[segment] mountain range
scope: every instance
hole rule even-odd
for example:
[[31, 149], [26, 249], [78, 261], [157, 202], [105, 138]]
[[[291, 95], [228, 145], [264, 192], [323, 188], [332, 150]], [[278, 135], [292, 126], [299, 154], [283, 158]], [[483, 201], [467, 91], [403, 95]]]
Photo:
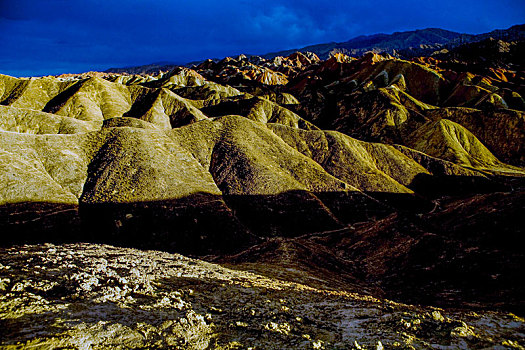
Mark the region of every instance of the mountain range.
[[[420, 56], [427, 56], [438, 53], [443, 50], [449, 50], [464, 44], [481, 41], [490, 38], [511, 42], [525, 39], [525, 24], [513, 26], [504, 30], [496, 30], [481, 34], [468, 34], [455, 32], [437, 28], [431, 28], [387, 34], [363, 35], [340, 43], [334, 42], [312, 45], [297, 49], [291, 49], [259, 55], [266, 59], [272, 59], [278, 56], [287, 56], [296, 52], [312, 52], [322, 59], [326, 59], [338, 52], [354, 57], [358, 57], [369, 51], [380, 53], [385, 52], [400, 58], [410, 58]], [[150, 74], [162, 71], [168, 71], [176, 68], [179, 64], [163, 62], [140, 66], [120, 68], [111, 68], [105, 71], [109, 73]], [[202, 62], [197, 61], [186, 64], [187, 68]]]
[[[490, 37], [425, 56], [403, 59], [387, 53], [368, 52], [357, 58], [337, 51], [324, 60], [311, 51], [269, 58], [239, 55], [160, 72], [139, 74], [99, 72], [36, 78], [16, 78], [0, 74], [0, 340], [2, 346], [61, 348], [239, 348], [519, 348], [525, 346], [525, 296], [523, 238], [525, 198], [525, 95], [524, 42]], [[408, 43], [457, 39], [453, 33], [429, 29], [418, 35], [399, 33], [389, 37], [357, 38], [363, 47], [396, 40]]]
[[263, 55], [266, 58], [272, 58], [278, 56], [286, 56], [296, 51], [303, 52], [313, 52], [321, 58], [326, 60], [331, 54], [339, 52], [352, 56], [359, 56], [368, 51], [373, 51], [377, 53], [384, 52], [404, 58], [409, 58], [417, 56], [425, 56], [444, 49], [450, 49], [466, 43], [481, 41], [492, 37], [497, 40], [512, 41], [521, 40], [525, 39], [525, 25], [516, 25], [504, 30], [496, 30], [486, 33], [475, 35], [455, 32], [437, 28], [430, 28], [419, 30], [400, 32], [389, 34], [364, 35], [339, 43], [335, 42], [308, 46], [303, 48], [276, 52]]

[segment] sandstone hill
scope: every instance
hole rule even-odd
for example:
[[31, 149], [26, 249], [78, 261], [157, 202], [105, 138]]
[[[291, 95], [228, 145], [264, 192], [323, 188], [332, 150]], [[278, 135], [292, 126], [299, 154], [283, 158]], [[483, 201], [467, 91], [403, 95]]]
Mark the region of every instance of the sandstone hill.
[[[0, 202], [1, 282], [2, 344], [54, 345], [73, 348], [84, 330], [94, 347], [118, 332], [128, 347], [211, 347], [257, 346], [349, 348], [362, 342], [369, 347], [454, 347], [524, 346], [524, 321], [518, 317], [525, 310], [522, 249], [525, 199], [525, 72], [517, 54], [505, 54], [507, 45], [491, 40], [475, 46], [496, 61], [474, 60], [461, 50], [408, 60], [370, 52], [357, 59], [338, 52], [326, 61], [311, 53], [271, 58], [248, 56], [204, 61], [191, 69], [180, 67], [154, 75], [92, 73], [76, 76], [17, 78], [0, 75]], [[224, 311], [235, 292], [256, 297], [253, 308]], [[166, 264], [179, 259], [193, 272], [183, 277], [176, 268], [146, 268], [151, 264]], [[378, 329], [358, 320], [365, 314], [381, 319], [382, 338], [373, 336]], [[163, 251], [167, 254], [103, 246], [94, 243]], [[262, 294], [283, 311], [271, 311], [261, 300]], [[167, 253], [180, 253], [222, 265], [213, 265]], [[109, 319], [81, 311], [95, 307]], [[337, 316], [328, 314], [344, 305], [354, 305]], [[133, 264], [129, 256], [145, 257], [141, 267]], [[97, 260], [113, 266], [98, 273]], [[333, 305], [314, 314], [323, 302]], [[265, 334], [265, 341], [254, 340], [254, 334]], [[129, 278], [144, 281], [129, 287]], [[278, 300], [293, 298], [292, 307]], [[461, 308], [458, 314], [448, 313], [449, 308]], [[66, 278], [52, 282], [52, 274]], [[423, 304], [421, 308], [396, 303]], [[147, 319], [171, 320], [169, 324]], [[495, 46], [501, 55], [490, 54]]]

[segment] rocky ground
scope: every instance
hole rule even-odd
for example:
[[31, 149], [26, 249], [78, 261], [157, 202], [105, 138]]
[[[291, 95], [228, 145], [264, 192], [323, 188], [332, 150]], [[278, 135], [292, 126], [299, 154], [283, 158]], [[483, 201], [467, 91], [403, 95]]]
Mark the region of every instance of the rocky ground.
[[0, 291], [1, 346], [6, 349], [38, 348], [115, 349], [141, 348], [228, 349], [392, 349], [456, 349], [461, 348], [522, 349], [525, 344], [525, 320], [511, 313], [486, 311], [478, 312], [406, 305], [360, 293], [317, 288], [224, 267], [176, 254], [139, 250], [103, 245], [78, 243], [62, 245], [43, 244], [3, 248], [0, 253]]

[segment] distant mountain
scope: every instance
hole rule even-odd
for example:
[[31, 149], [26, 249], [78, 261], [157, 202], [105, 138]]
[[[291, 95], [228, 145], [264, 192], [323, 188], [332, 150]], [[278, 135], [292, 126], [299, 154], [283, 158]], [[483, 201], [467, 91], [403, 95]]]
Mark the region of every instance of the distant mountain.
[[303, 52], [312, 52], [318, 55], [322, 59], [326, 59], [332, 54], [340, 52], [352, 56], [360, 56], [368, 51], [385, 52], [396, 56], [411, 57], [422, 55], [427, 55], [444, 48], [453, 48], [465, 43], [481, 41], [490, 37], [507, 41], [519, 40], [525, 38], [525, 25], [516, 25], [505, 30], [495, 30], [488, 33], [476, 35], [459, 33], [437, 28], [429, 28], [420, 30], [400, 32], [396, 32], [392, 34], [379, 34], [364, 36], [360, 36], [341, 43], [334, 42], [308, 46], [300, 49], [287, 50], [265, 54], [262, 57], [269, 59], [279, 56], [287, 56], [296, 51]]
[[156, 63], [148, 64], [146, 65], [125, 67], [119, 68], [110, 68], [105, 71], [107, 73], [115, 73], [120, 74], [124, 73], [131, 74], [154, 74], [160, 71], [168, 71], [172, 70], [181, 65], [173, 62], [158, 62]]
[[272, 58], [278, 56], [286, 56], [293, 52], [299, 51], [302, 52], [306, 51], [315, 53], [322, 59], [326, 59], [331, 53], [340, 52], [351, 55], [360, 55], [365, 52], [370, 51], [389, 51], [402, 49], [406, 49], [412, 47], [420, 47], [423, 45], [443, 45], [461, 37], [464, 34], [435, 28], [426, 29], [388, 34], [362, 35], [341, 43], [334, 42], [309, 46], [299, 49], [288, 50], [270, 53], [263, 55], [266, 58]]
[[[452, 49], [466, 43], [477, 42], [490, 38], [507, 41], [525, 40], [525, 24], [513, 26], [503, 30], [496, 30], [486, 33], [476, 35], [455, 32], [437, 28], [431, 28], [386, 34], [362, 35], [341, 43], [333, 42], [314, 45], [264, 54], [260, 57], [272, 59], [278, 56], [286, 57], [296, 52], [310, 52], [314, 53], [323, 60], [336, 53], [343, 53], [350, 56], [358, 57], [369, 51], [379, 52], [386, 52], [394, 56], [402, 58], [409, 58], [421, 56], [427, 56], [445, 49]], [[194, 61], [187, 63], [160, 62], [146, 65], [120, 68], [110, 68], [104, 72], [108, 73], [147, 74], [156, 74], [161, 71], [169, 71], [181, 66], [190, 67], [204, 61]]]

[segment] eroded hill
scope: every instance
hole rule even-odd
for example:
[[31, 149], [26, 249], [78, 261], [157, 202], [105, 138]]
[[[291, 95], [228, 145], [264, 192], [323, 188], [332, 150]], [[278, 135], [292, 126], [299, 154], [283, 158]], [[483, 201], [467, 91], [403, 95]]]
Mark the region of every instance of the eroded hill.
[[[24, 79], [0, 76], [0, 224], [2, 244], [93, 242], [190, 254], [239, 270], [250, 270], [268, 278], [301, 284], [324, 291], [356, 292], [403, 301], [444, 307], [493, 308], [523, 313], [523, 253], [519, 246], [523, 233], [525, 138], [524, 70], [476, 66], [472, 73], [460, 50], [453, 56], [407, 60], [369, 53], [358, 59], [339, 54], [322, 61], [314, 54], [294, 54], [269, 60], [259, 57], [227, 58], [218, 62], [208, 60], [191, 69], [180, 68], [154, 76], [144, 75], [95, 74]], [[17, 289], [14, 275], [7, 273], [3, 299], [11, 304], [19, 292], [40, 295], [38, 290]], [[199, 342], [209, 345], [213, 332], [199, 317]], [[348, 344], [338, 335], [326, 335], [319, 346]], [[272, 321], [269, 331], [287, 337], [292, 329]], [[519, 320], [519, 336], [496, 339], [520, 345], [523, 340], [523, 321]], [[193, 339], [184, 327], [177, 326], [178, 341]], [[428, 324], [444, 321], [430, 311]], [[8, 335], [9, 339], [30, 339], [15, 332]], [[463, 325], [447, 321], [448, 332]], [[4, 319], [23, 321], [18, 316], [4, 314]], [[296, 337], [294, 345], [313, 345]], [[492, 343], [474, 341], [470, 346], [487, 346]], [[88, 246], [70, 246], [76, 249], [107, 249]], [[236, 325], [241, 333], [252, 328]]]

